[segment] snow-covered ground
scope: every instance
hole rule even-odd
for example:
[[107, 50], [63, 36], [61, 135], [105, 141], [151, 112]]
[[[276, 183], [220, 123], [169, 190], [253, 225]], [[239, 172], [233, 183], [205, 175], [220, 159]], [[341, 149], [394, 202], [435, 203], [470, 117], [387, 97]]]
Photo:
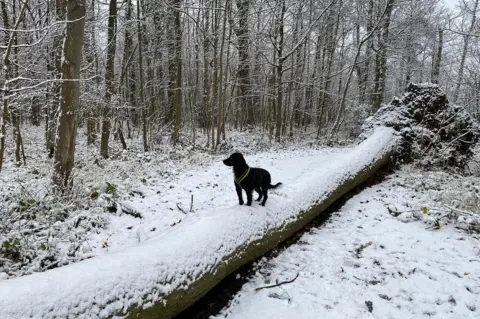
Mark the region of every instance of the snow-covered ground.
[[[468, 213], [452, 206], [479, 210], [479, 178], [463, 178], [439, 172], [425, 173], [411, 167], [406, 167], [380, 184], [367, 189], [352, 198], [321, 227], [313, 229], [296, 243], [271, 260], [263, 260], [257, 265], [259, 269], [235, 296], [230, 305], [214, 318], [306, 318], [453, 318], [480, 318], [480, 233], [468, 231], [468, 227], [480, 222], [479, 215]], [[257, 289], [293, 279], [294, 281], [270, 288]]]

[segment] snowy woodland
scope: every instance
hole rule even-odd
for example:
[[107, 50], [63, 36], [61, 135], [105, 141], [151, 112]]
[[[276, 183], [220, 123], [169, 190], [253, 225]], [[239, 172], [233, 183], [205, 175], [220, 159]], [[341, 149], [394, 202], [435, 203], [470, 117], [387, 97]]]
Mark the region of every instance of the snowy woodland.
[[[159, 0], [0, 0], [0, 275], [0, 318], [427, 318], [480, 318], [480, 68], [480, 0]], [[236, 150], [243, 153], [249, 166], [266, 168], [283, 187], [271, 191], [266, 205], [239, 206], [231, 169], [221, 162]]]

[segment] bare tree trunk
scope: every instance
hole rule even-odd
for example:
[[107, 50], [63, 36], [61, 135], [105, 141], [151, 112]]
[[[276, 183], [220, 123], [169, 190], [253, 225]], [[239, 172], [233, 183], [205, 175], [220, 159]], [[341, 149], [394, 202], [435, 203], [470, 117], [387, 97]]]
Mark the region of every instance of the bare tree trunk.
[[122, 122], [120, 122], [117, 127], [117, 133], [119, 137], [120, 141], [122, 145], [122, 147], [125, 151], [127, 149], [127, 145], [125, 140], [124, 137], [122, 127]]
[[143, 64], [143, 37], [141, 24], [140, 15], [141, 8], [140, 1], [137, 1], [137, 26], [138, 48], [139, 46], [138, 52], [139, 74], [139, 78], [140, 84], [139, 82], [140, 92], [140, 104], [142, 119], [142, 130], [144, 151], [147, 152], [149, 149], [148, 145], [147, 132], [147, 126], [148, 126], [146, 114], [146, 110], [144, 100], [144, 87]]
[[77, 131], [77, 115], [79, 104], [80, 87], [79, 82], [82, 50], [84, 33], [85, 18], [85, 0], [67, 0], [67, 21], [68, 21], [63, 49], [62, 68], [62, 76], [63, 80], [62, 89], [63, 96], [60, 102], [59, 127], [56, 142], [53, 180], [56, 186], [69, 189], [72, 185], [72, 177], [71, 175], [74, 164], [75, 146]]
[[[249, 50], [250, 52], [249, 37], [249, 28], [248, 21], [251, 0], [237, 0], [236, 3], [238, 10], [238, 28], [234, 28], [234, 31], [238, 39], [238, 61], [237, 77], [239, 89], [238, 92], [239, 98], [239, 102], [244, 113], [245, 125], [254, 125], [255, 123], [254, 113], [251, 92], [250, 69], [249, 61], [250, 57]], [[234, 23], [231, 21], [232, 28]]]
[[172, 136], [172, 142], [174, 147], [178, 143], [180, 135], [180, 130], [182, 122], [182, 33], [180, 15], [180, 11], [182, 4], [182, 0], [175, 0], [173, 4], [175, 9], [174, 15], [175, 37], [175, 61], [176, 67], [175, 82], [174, 107], [174, 124]]
[[[6, 125], [9, 120], [8, 97], [9, 92], [8, 87], [4, 85], [3, 96], [2, 114], [0, 128], [0, 171], [1, 171], [3, 164], [5, 148], [6, 129]], [[10, 64], [9, 55], [10, 50], [13, 43], [13, 34], [11, 34], [8, 42], [6, 51], [3, 56], [3, 63], [5, 71], [5, 81], [9, 80], [11, 76]], [[3, 24], [5, 28], [10, 29], [10, 25], [5, 1], [0, 1], [0, 4], [2, 12], [2, 16]], [[16, 25], [20, 22], [18, 18]], [[26, 5], [23, 6], [26, 7]]]
[[[369, 79], [370, 73], [370, 63], [371, 59], [370, 56], [374, 50], [373, 49], [373, 42], [371, 36], [367, 41], [365, 53], [365, 61], [362, 66], [362, 64], [358, 64], [356, 68], [357, 72], [357, 78], [359, 89], [359, 99], [361, 104], [367, 103], [367, 87]], [[368, 4], [367, 15], [367, 23], [366, 32], [370, 33], [373, 27], [374, 19], [373, 15], [374, 9], [374, 0], [369, 0]], [[360, 24], [357, 25], [356, 35], [357, 47], [360, 42]], [[362, 0], [359, 1], [362, 2]]]
[[470, 26], [466, 35], [464, 35], [464, 41], [461, 59], [457, 78], [456, 85], [453, 96], [453, 102], [456, 103], [458, 99], [460, 90], [463, 80], [463, 75], [465, 66], [466, 56], [468, 51], [468, 47], [470, 42], [470, 39], [474, 31], [476, 22], [476, 17], [478, 6], [479, 0], [475, 0], [473, 9], [472, 14], [472, 18]]
[[218, 75], [220, 66], [218, 60], [219, 21], [219, 16], [220, 12], [217, 10], [218, 6], [218, 0], [213, 0], [212, 21], [213, 45], [213, 55], [212, 60], [213, 64], [212, 71], [212, 89], [210, 99], [210, 116], [211, 144], [212, 149], [216, 148], [215, 147], [215, 115], [216, 117], [214, 106], [218, 106], [217, 99], [218, 101]]
[[[97, 137], [96, 124], [97, 120], [96, 116], [98, 113], [98, 103], [93, 103], [92, 107], [86, 111], [87, 117], [87, 145], [92, 145], [95, 141]], [[91, 23], [92, 32], [91, 37], [92, 37], [91, 50], [90, 54], [94, 55], [92, 56], [93, 60], [88, 62], [90, 63], [93, 62], [95, 66], [94, 74], [96, 75], [95, 84], [93, 85], [99, 86], [100, 84], [99, 67], [98, 56], [96, 53], [96, 30], [95, 23]], [[92, 17], [92, 22], [95, 21], [95, 6], [96, 0], [91, 0], [90, 10]]]
[[373, 95], [372, 103], [373, 111], [375, 112], [379, 109], [381, 104], [383, 100], [385, 88], [386, 77], [387, 63], [387, 50], [389, 34], [389, 29], [393, 7], [395, 0], [388, 0], [385, 13], [383, 16], [383, 23], [381, 31], [380, 40], [380, 47], [377, 53], [375, 72], [374, 90]]
[[[13, 130], [13, 134], [15, 142], [15, 162], [17, 166], [21, 166], [22, 160], [23, 142], [21, 134], [20, 125], [20, 110], [16, 107], [10, 107], [10, 114]], [[18, 61], [18, 36], [17, 32], [12, 32], [13, 40], [13, 61]], [[16, 79], [19, 77], [19, 68], [18, 63], [15, 63], [13, 70], [11, 70], [13, 78]], [[20, 15], [18, 19], [23, 22], [23, 25], [26, 30], [25, 19], [25, 11], [21, 11]], [[13, 2], [13, 8], [12, 12], [15, 17], [16, 14], [16, 4], [17, 3]], [[14, 90], [18, 89], [18, 80], [15, 80], [13, 86]], [[23, 152], [23, 161], [26, 166], [26, 158]], [[27, 4], [27, 1], [23, 2]]]
[[340, 19], [340, 5], [336, 14], [337, 19], [335, 21], [335, 8], [330, 10], [330, 14], [327, 20], [327, 28], [326, 43], [323, 50], [322, 57], [321, 78], [322, 76], [321, 85], [321, 90], [318, 101], [317, 108], [317, 138], [320, 137], [322, 126], [322, 120], [327, 107], [331, 101], [331, 98], [329, 93], [332, 80], [332, 72], [337, 41]]
[[[205, 14], [203, 16], [203, 49], [203, 90], [203, 97], [202, 102], [203, 116], [201, 125], [204, 131], [207, 136], [207, 148], [210, 140], [210, 134], [209, 134], [211, 127], [210, 119], [211, 115], [211, 109], [209, 104], [210, 86], [210, 64], [209, 55], [211, 51], [211, 44], [208, 36], [208, 32], [210, 28], [210, 10], [205, 10]], [[211, 0], [202, 0], [202, 5], [211, 5]]]
[[[224, 67], [223, 66], [223, 54], [224, 50], [225, 38], [227, 26], [226, 27], [227, 17], [227, 11], [231, 4], [230, 0], [225, 0], [225, 10], [223, 18], [222, 31], [222, 35], [220, 47], [219, 58], [219, 66], [220, 70], [218, 78], [219, 79], [218, 92], [218, 106], [217, 125], [216, 140], [214, 149], [216, 149], [220, 142], [221, 135], [224, 116], [224, 97], [225, 91], [224, 93], [223, 79], [224, 75], [223, 74]], [[226, 73], [229, 70], [225, 69]]]
[[437, 84], [438, 84], [439, 80], [441, 61], [442, 61], [443, 43], [443, 36], [444, 32], [443, 29], [439, 29], [438, 32], [438, 39], [437, 50], [433, 60], [432, 70], [431, 77], [431, 82]]
[[276, 49], [277, 53], [276, 80], [276, 106], [275, 110], [276, 114], [275, 121], [275, 141], [280, 142], [281, 133], [282, 125], [282, 115], [283, 93], [283, 63], [285, 59], [283, 55], [284, 37], [284, 19], [286, 8], [285, 0], [282, 0], [280, 4], [280, 12], [276, 22], [277, 24], [276, 29], [277, 27], [277, 38]]
[[[60, 98], [62, 85], [61, 81], [62, 71], [61, 59], [62, 55], [62, 43], [65, 35], [63, 33], [55, 35], [53, 41], [53, 47], [54, 51], [52, 51], [55, 68], [55, 79], [57, 80], [53, 85], [53, 97], [52, 102], [49, 106], [48, 115], [48, 127], [46, 135], [46, 146], [50, 157], [53, 157], [55, 142], [55, 135], [57, 128], [57, 121], [60, 104]], [[55, 21], [65, 21], [66, 17], [66, 12], [67, 0], [55, 0]]]
[[[134, 57], [135, 51], [137, 47], [133, 48], [133, 39], [135, 34], [128, 29], [130, 28], [125, 28], [124, 55], [124, 67], [122, 70], [122, 74], [125, 78], [125, 92], [126, 98], [130, 105], [130, 107], [127, 111], [128, 115], [127, 124], [127, 136], [130, 140], [132, 137], [130, 126], [130, 121], [136, 123], [137, 114], [136, 89], [136, 74], [135, 70], [131, 65]], [[133, 7], [132, 0], [128, 0], [125, 19], [128, 21], [132, 21], [132, 15]], [[122, 83], [123, 79], [119, 82]]]
[[[0, 172], [2, 168], [5, 148], [6, 124], [7, 121], [10, 117], [14, 128], [14, 134], [16, 142], [16, 156], [17, 164], [20, 164], [20, 147], [23, 148], [21, 137], [19, 130], [19, 121], [17, 115], [13, 109], [10, 113], [8, 101], [10, 93], [10, 87], [8, 83], [12, 76], [10, 56], [12, 49], [16, 42], [16, 32], [28, 6], [28, 1], [24, 0], [19, 15], [11, 32], [6, 48], [6, 50], [3, 55], [3, 68], [5, 71], [5, 82], [3, 88], [3, 106], [2, 117], [0, 126], [1, 128], [0, 135]], [[1, 2], [2, 6], [2, 17], [5, 28], [9, 28], [9, 23], [7, 10], [4, 2]]]
[[111, 117], [112, 115], [111, 98], [114, 93], [114, 64], [116, 48], [117, 1], [115, 0], [110, 0], [109, 9], [107, 47], [106, 71], [105, 78], [106, 87], [105, 96], [105, 104], [103, 111], [101, 142], [100, 155], [104, 158], [109, 158], [109, 153], [108, 149], [111, 127]]

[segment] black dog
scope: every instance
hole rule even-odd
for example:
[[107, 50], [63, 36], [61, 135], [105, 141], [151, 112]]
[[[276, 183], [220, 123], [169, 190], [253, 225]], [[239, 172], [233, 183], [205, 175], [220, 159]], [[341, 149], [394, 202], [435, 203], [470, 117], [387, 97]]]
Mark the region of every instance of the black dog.
[[252, 201], [252, 194], [254, 189], [259, 195], [257, 201], [263, 200], [261, 205], [264, 206], [268, 197], [268, 189], [273, 189], [281, 185], [283, 183], [278, 183], [274, 185], [271, 185], [271, 175], [267, 170], [260, 168], [250, 168], [247, 164], [242, 154], [237, 152], [232, 154], [231, 156], [223, 161], [226, 166], [233, 166], [235, 186], [240, 205], [244, 204], [242, 196], [242, 188], [246, 191], [247, 197], [247, 205], [251, 207]]

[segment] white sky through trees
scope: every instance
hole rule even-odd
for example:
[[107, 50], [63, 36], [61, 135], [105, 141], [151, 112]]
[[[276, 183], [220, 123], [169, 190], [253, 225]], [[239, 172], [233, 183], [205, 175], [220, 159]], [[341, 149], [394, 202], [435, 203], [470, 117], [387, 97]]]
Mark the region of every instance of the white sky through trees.
[[459, 0], [443, 0], [443, 1], [448, 7], [453, 9], [458, 4]]

